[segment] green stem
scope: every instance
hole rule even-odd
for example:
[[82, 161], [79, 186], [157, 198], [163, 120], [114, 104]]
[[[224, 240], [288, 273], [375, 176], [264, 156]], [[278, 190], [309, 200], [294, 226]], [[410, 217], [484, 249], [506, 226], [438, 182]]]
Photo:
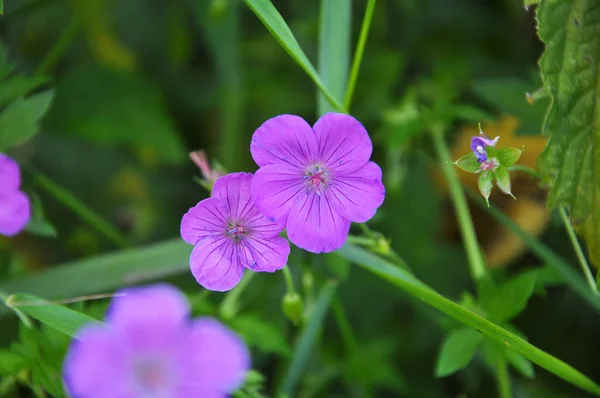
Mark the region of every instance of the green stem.
[[347, 86], [345, 96], [344, 108], [349, 111], [352, 101], [356, 83], [360, 69], [365, 46], [370, 28], [371, 23], [375, 7], [376, 0], [368, 0], [367, 6], [361, 28], [359, 39], [355, 53]]
[[586, 279], [592, 291], [596, 295], [600, 294], [597, 287], [595, 280], [591, 272], [590, 267], [586, 259], [583, 251], [564, 207], [560, 207], [559, 212], [577, 256], [580, 265]]
[[50, 51], [37, 68], [38, 73], [44, 74], [49, 72], [57, 65], [61, 58], [73, 42], [80, 28], [80, 21], [76, 18], [72, 18], [68, 25], [62, 33], [59, 38]]
[[466, 197], [454, 168], [449, 150], [445, 143], [441, 128], [438, 126], [432, 126], [431, 133], [440, 162], [440, 167], [448, 183], [451, 197], [456, 213], [464, 244], [468, 257], [471, 275], [475, 282], [479, 281], [486, 274], [485, 265], [485, 261], [478, 243], [474, 227], [466, 200]]
[[289, 293], [295, 293], [295, 287], [292, 274], [287, 263], [283, 268], [282, 270], [284, 277], [286, 285], [287, 291]]
[[351, 357], [356, 354], [358, 348], [358, 344], [346, 315], [345, 311], [340, 299], [336, 296], [332, 302], [332, 306], [333, 314], [339, 329], [343, 341], [346, 347], [348, 353], [348, 357]]
[[536, 179], [541, 180], [542, 178], [541, 174], [536, 170], [530, 167], [522, 165], [514, 165], [507, 168], [508, 171], [513, 171], [522, 172], [527, 174]]
[[498, 385], [498, 392], [500, 398], [512, 398], [511, 390], [510, 381], [508, 370], [508, 365], [504, 357], [498, 359], [496, 366], [496, 374]]
[[249, 284], [256, 274], [256, 272], [247, 271], [238, 285], [233, 289], [228, 292], [223, 300], [220, 305], [219, 309], [219, 313], [222, 318], [228, 320], [233, 319], [239, 310], [238, 299]]
[[86, 204], [64, 188], [38, 172], [33, 172], [34, 178], [37, 185], [45, 190], [50, 195], [70, 209], [91, 227], [121, 248], [125, 248], [131, 246], [126, 237], [114, 226], [87, 206]]

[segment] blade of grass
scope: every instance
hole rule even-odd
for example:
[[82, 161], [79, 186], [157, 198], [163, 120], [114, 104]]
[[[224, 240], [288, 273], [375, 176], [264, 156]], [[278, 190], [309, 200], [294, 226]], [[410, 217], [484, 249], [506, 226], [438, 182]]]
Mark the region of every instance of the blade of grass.
[[[188, 271], [191, 246], [184, 242], [179, 238], [170, 240], [142, 248], [127, 250], [98, 256], [52, 267], [46, 271], [24, 279], [5, 282], [0, 286], [0, 291], [10, 294], [20, 292], [29, 292], [48, 299], [71, 297], [100, 292], [109, 292], [125, 285], [130, 285], [159, 279]], [[10, 313], [6, 307], [0, 306], [0, 318]]]
[[82, 313], [70, 309], [62, 305], [54, 304], [35, 296], [28, 294], [19, 293], [9, 296], [5, 301], [6, 306], [12, 309], [16, 309], [37, 320], [69, 336], [74, 337], [76, 333], [82, 326], [92, 323], [102, 324], [103, 323]]
[[364, 50], [371, 24], [376, 2], [376, 0], [368, 0], [367, 6], [362, 24], [358, 43], [355, 51], [349, 80], [346, 89], [344, 105], [345, 109], [350, 110], [354, 92], [356, 83], [360, 69]]
[[346, 244], [339, 252], [343, 256], [382, 278], [399, 287], [407, 293], [435, 308], [458, 321], [480, 332], [495, 341], [520, 354], [550, 372], [578, 387], [600, 397], [600, 386], [590, 379], [569, 365], [536, 347], [514, 334], [472, 312], [465, 308], [442, 296], [406, 271], [367, 251]]
[[92, 228], [121, 248], [129, 247], [130, 244], [120, 231], [90, 208], [87, 205], [64, 188], [38, 172], [33, 172], [35, 182], [57, 200], [73, 211], [78, 216]]
[[284, 49], [310, 77], [321, 91], [330, 103], [338, 112], [347, 113], [343, 106], [339, 103], [325, 85], [314, 67], [308, 59], [295, 38], [285, 21], [270, 0], [245, 0], [245, 2], [262, 22], [275, 39], [281, 44]]
[[337, 290], [338, 284], [335, 282], [328, 282], [321, 291], [316, 303], [313, 311], [308, 321], [302, 331], [295, 347], [291, 362], [287, 370], [283, 381], [277, 396], [282, 396], [294, 397], [297, 385], [305, 369], [314, 345], [331, 302]]
[[[335, 99], [341, 103], [344, 97], [348, 75], [349, 66], [352, 4], [350, 0], [322, 0], [320, 21], [318, 71], [324, 84], [328, 88]], [[319, 115], [336, 110], [328, 102], [325, 96], [319, 92], [317, 99], [317, 107]]]

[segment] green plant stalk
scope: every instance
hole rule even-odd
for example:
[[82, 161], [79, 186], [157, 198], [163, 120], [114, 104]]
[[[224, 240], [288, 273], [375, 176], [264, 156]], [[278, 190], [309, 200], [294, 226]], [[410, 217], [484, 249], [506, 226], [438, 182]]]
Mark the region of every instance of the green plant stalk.
[[511, 398], [512, 396], [510, 383], [510, 379], [508, 369], [508, 365], [506, 359], [502, 357], [503, 358], [499, 358], [496, 364], [496, 374], [498, 386], [498, 392], [500, 398]]
[[468, 257], [471, 276], [475, 282], [479, 281], [486, 274], [485, 261], [478, 243], [474, 227], [467, 203], [465, 194], [463, 190], [452, 162], [450, 153], [444, 139], [441, 127], [434, 125], [431, 129], [431, 134], [440, 162], [440, 167], [448, 184], [452, 201], [455, 209], [465, 248]]
[[73, 211], [77, 215], [93, 229], [121, 248], [126, 248], [131, 246], [127, 239], [117, 228], [96, 213], [83, 202], [67, 190], [38, 172], [34, 172], [34, 179], [37, 184], [57, 200]]
[[580, 265], [584, 275], [594, 295], [599, 295], [598, 287], [597, 287], [594, 276], [592, 274], [590, 268], [572, 225], [566, 212], [565, 208], [561, 206], [559, 210], [560, 215], [570, 238], [572, 244], [577, 256]]
[[61, 34], [58, 40], [51, 49], [50, 51], [38, 66], [37, 73], [44, 74], [51, 72], [66, 52], [73, 42], [79, 31], [81, 24], [78, 18], [73, 17], [65, 29]]
[[239, 298], [246, 288], [250, 283], [255, 276], [256, 272], [247, 271], [240, 282], [235, 288], [228, 292], [223, 300], [220, 305], [219, 312], [220, 316], [225, 320], [229, 320], [233, 319], [239, 310]]
[[292, 274], [287, 263], [283, 268], [282, 270], [286, 285], [286, 288], [288, 293], [295, 293], [295, 287]]
[[542, 175], [536, 170], [530, 167], [522, 165], [514, 165], [507, 168], [508, 171], [514, 171], [521, 172], [525, 173], [529, 175], [533, 178], [540, 180], [542, 179]]
[[332, 302], [332, 308], [333, 314], [339, 329], [340, 333], [348, 354], [348, 357], [351, 357], [355, 355], [358, 349], [358, 344], [356, 338], [349, 322], [344, 308], [342, 303], [340, 299], [336, 296]]
[[376, 3], [376, 0], [368, 0], [366, 9], [360, 32], [359, 38], [353, 60], [349, 79], [346, 90], [344, 104], [344, 108], [349, 111], [350, 109], [356, 84], [362, 61], [364, 50], [370, 29], [371, 24]]

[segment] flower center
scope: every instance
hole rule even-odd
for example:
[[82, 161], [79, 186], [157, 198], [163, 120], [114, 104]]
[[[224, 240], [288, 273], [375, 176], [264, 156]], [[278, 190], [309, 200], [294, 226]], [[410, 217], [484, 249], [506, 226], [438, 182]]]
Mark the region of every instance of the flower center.
[[228, 223], [227, 234], [227, 235], [234, 239], [236, 241], [241, 239], [249, 232], [247, 228], [239, 223], [231, 221]]
[[320, 165], [316, 165], [308, 168], [305, 172], [303, 179], [305, 182], [307, 189], [307, 194], [314, 192], [320, 195], [326, 188], [330, 181], [329, 171], [324, 167]]
[[167, 381], [167, 376], [161, 363], [155, 360], [143, 360], [138, 362], [134, 366], [134, 379], [137, 386], [146, 393], [156, 392], [164, 388]]

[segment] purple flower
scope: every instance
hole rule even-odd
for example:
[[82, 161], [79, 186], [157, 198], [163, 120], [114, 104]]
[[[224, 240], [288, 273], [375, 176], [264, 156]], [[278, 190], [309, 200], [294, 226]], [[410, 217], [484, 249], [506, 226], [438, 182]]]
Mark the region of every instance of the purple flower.
[[18, 164], [11, 158], [4, 154], [0, 153], [0, 235], [13, 236], [24, 230], [31, 216], [30, 203], [29, 199], [20, 189], [20, 172]]
[[472, 137], [471, 142], [471, 149], [475, 154], [479, 162], [483, 162], [487, 161], [488, 157], [486, 152], [485, 147], [490, 146], [495, 147], [495, 146], [499, 138], [499, 136], [492, 140], [485, 136], [481, 135]]
[[63, 375], [70, 394], [76, 398], [136, 398], [141, 397], [164, 398], [187, 398], [191, 397], [224, 398], [242, 384], [250, 367], [249, 352], [241, 339], [217, 321], [209, 318], [189, 319], [189, 307], [184, 295], [170, 285], [156, 285], [147, 287], [127, 289], [122, 291], [124, 295], [113, 300], [106, 319], [108, 325], [90, 325], [82, 328], [70, 348], [64, 364]]
[[274, 221], [286, 225], [289, 239], [298, 246], [311, 252], [330, 252], [343, 246], [347, 237], [351, 222], [365, 222], [373, 217], [377, 209], [383, 202], [385, 194], [380, 166], [369, 160], [372, 152], [372, 143], [365, 128], [353, 117], [345, 114], [329, 113], [319, 119], [312, 128], [306, 121], [296, 115], [281, 115], [268, 120], [256, 130], [252, 138], [251, 153], [256, 163], [260, 166], [252, 182], [252, 194], [260, 211]]
[[286, 264], [290, 249], [288, 241], [277, 235], [284, 229], [283, 225], [276, 224], [260, 214], [251, 197], [251, 183], [253, 176], [249, 173], [232, 173], [217, 179], [213, 187], [212, 197], [201, 201], [184, 215], [181, 225], [181, 235], [186, 242], [195, 245], [190, 258], [190, 264], [192, 272], [198, 282], [207, 289], [218, 291], [230, 290], [239, 283], [246, 268], [261, 272], [273, 272], [282, 268]]

